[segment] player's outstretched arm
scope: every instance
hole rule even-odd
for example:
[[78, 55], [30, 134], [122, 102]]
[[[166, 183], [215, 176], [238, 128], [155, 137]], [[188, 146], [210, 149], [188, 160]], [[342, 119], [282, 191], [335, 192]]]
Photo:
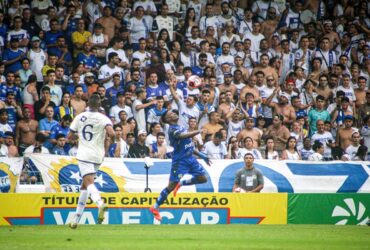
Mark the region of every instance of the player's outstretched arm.
[[207, 163], [207, 165], [211, 166], [212, 162], [205, 153], [201, 152], [196, 149], [193, 150], [194, 154], [198, 156]]
[[189, 132], [184, 132], [179, 135], [178, 138], [182, 139], [191, 138], [198, 134], [202, 132], [202, 130], [197, 130]]

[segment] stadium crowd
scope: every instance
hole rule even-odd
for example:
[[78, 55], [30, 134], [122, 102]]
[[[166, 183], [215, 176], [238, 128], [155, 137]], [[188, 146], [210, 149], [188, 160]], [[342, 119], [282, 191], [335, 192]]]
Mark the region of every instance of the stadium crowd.
[[[171, 147], [167, 139], [167, 126], [160, 118], [168, 110], [178, 110], [180, 117], [180, 124], [189, 130], [203, 129], [204, 133], [194, 138], [196, 146], [213, 159], [242, 159], [247, 152], [252, 153], [255, 159], [312, 160], [367, 160], [370, 142], [370, 2], [355, 0], [287, 0], [284, 6], [269, 0], [171, 0], [163, 1], [141, 0], [135, 1], [69, 0], [5, 0], [0, 2], [0, 108], [1, 156], [13, 157], [35, 152], [74, 156], [79, 142], [66, 139], [70, 124], [74, 117], [86, 109], [89, 96], [98, 92], [102, 101], [102, 111], [113, 120], [116, 137], [114, 141], [106, 140], [106, 155], [110, 157], [128, 157], [139, 158], [146, 156], [164, 159], [171, 157]], [[194, 74], [202, 80], [202, 86], [191, 88], [187, 80]]]

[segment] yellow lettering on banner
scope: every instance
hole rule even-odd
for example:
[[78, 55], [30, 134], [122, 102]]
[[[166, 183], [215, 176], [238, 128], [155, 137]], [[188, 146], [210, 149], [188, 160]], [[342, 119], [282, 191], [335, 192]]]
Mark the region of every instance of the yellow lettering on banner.
[[[177, 197], [169, 196], [162, 208], [170, 208], [183, 209], [191, 208], [204, 209], [202, 220], [205, 224], [216, 221], [218, 215], [211, 212], [206, 209], [228, 209], [229, 218], [260, 218], [260, 224], [287, 224], [287, 203], [288, 195], [285, 193], [243, 193], [239, 194], [231, 193], [180, 193]], [[75, 208], [77, 203], [79, 194], [60, 193], [56, 194], [46, 193], [48, 194], [0, 194], [0, 202], [2, 208], [0, 210], [0, 225], [9, 225], [9, 218], [28, 217], [40, 218], [43, 208]], [[122, 209], [123, 213], [126, 208], [148, 208], [155, 203], [158, 194], [146, 193], [105, 193], [101, 195], [109, 207]], [[193, 223], [192, 218], [190, 214], [184, 213], [183, 220]], [[89, 199], [87, 207], [96, 207]], [[137, 218], [132, 220], [137, 221]], [[136, 214], [136, 212], [131, 213]]]

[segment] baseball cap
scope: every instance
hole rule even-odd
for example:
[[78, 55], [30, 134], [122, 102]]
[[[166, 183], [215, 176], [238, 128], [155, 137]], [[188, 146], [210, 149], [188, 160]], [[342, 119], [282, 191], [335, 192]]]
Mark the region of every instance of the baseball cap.
[[232, 77], [233, 76], [232, 73], [228, 72], [225, 72], [224, 75], [224, 77]]
[[138, 136], [140, 135], [144, 135], [142, 134], [146, 135], [148, 133], [144, 130], [139, 130], [138, 132]]
[[6, 138], [14, 138], [14, 136], [13, 132], [7, 131], [3, 134], [3, 136], [1, 137]]
[[344, 115], [344, 120], [352, 120], [355, 118], [351, 115], [346, 115], [345, 117]]
[[87, 72], [85, 75], [85, 77], [94, 77], [94, 74], [91, 72]]
[[38, 41], [40, 41], [40, 38], [38, 36], [34, 36], [31, 38], [31, 42]]

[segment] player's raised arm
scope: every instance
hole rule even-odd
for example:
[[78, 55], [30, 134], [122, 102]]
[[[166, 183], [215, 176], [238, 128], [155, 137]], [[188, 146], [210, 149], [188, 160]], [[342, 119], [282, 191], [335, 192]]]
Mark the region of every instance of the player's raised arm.
[[209, 166], [213, 163], [212, 162], [207, 155], [207, 154], [204, 153], [199, 151], [200, 150], [194, 149], [193, 153], [198, 156], [208, 164], [206, 165], [210, 165]]
[[178, 138], [183, 139], [187, 138], [191, 138], [197, 135], [198, 134], [202, 133], [203, 130], [194, 130], [196, 131], [187, 132], [183, 132], [177, 135]]

